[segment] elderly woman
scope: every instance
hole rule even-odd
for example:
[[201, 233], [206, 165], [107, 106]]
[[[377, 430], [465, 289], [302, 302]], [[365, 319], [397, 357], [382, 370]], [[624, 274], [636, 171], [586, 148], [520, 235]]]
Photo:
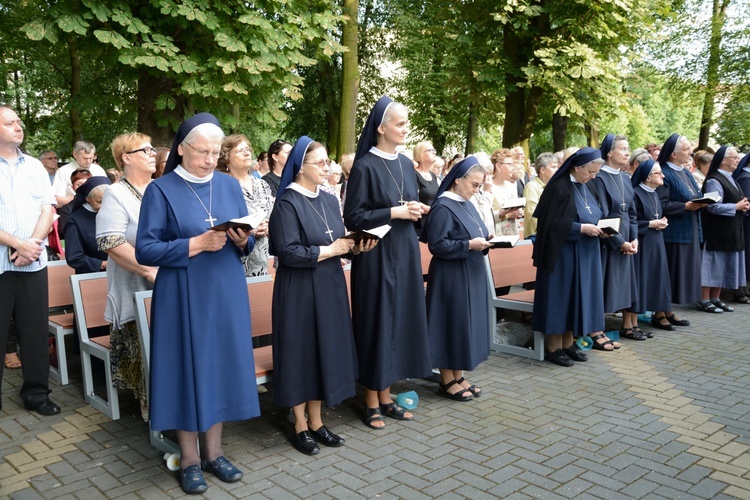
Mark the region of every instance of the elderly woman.
[[[155, 180], [144, 196], [141, 222], [138, 229], [136, 256], [143, 265], [160, 266], [153, 293], [151, 329], [151, 428], [155, 430], [176, 429], [181, 456], [179, 476], [181, 488], [187, 493], [197, 493], [207, 490], [207, 484], [200, 469], [212, 473], [224, 482], [238, 481], [244, 474], [225, 458], [221, 440], [224, 421], [248, 419], [259, 415], [259, 410], [250, 327], [250, 315], [247, 288], [240, 257], [252, 251], [254, 239], [240, 228], [218, 231], [210, 229], [216, 224], [247, 215], [247, 208], [238, 182], [225, 175], [213, 175], [220, 155], [223, 133], [215, 117], [207, 113], [200, 113], [185, 121], [178, 129], [163, 176]], [[199, 456], [197, 442], [199, 433], [203, 433], [204, 443]]]
[[492, 180], [493, 207], [496, 224], [494, 234], [499, 235], [519, 235], [519, 229], [517, 220], [523, 217], [523, 207], [517, 208], [502, 208], [506, 203], [518, 198], [518, 190], [514, 176], [515, 169], [513, 155], [509, 149], [498, 149], [492, 154], [491, 159], [494, 169]]
[[[750, 166], [748, 166], [750, 159], [750, 154], [746, 154], [740, 161], [737, 168], [733, 174], [733, 178], [743, 193], [750, 193]], [[743, 234], [745, 246], [745, 263], [746, 281], [750, 280], [750, 235], [750, 217], [743, 217]], [[748, 286], [738, 288], [735, 292], [734, 298], [735, 302], [746, 304], [750, 304], [750, 295], [748, 295]]]
[[355, 246], [352, 240], [343, 238], [345, 232], [337, 198], [321, 190], [320, 185], [327, 177], [326, 150], [322, 145], [303, 135], [295, 144], [284, 169], [274, 210], [271, 219], [271, 246], [279, 261], [274, 287], [273, 308], [273, 349], [276, 404], [285, 407], [292, 407], [295, 419], [292, 441], [298, 451], [310, 455], [319, 454], [318, 442], [335, 448], [344, 444], [344, 439], [328, 430], [322, 422], [321, 413], [322, 400], [329, 408], [356, 394], [357, 365], [346, 284], [339, 257], [345, 254], [371, 250], [376, 240]]
[[635, 171], [640, 164], [650, 159], [652, 159], [651, 156], [646, 149], [642, 148], [636, 148], [630, 155], [628, 162], [628, 168], [625, 172], [632, 178]]
[[604, 320], [603, 283], [599, 238], [604, 234], [597, 224], [602, 214], [594, 196], [585, 184], [596, 176], [602, 163], [600, 150], [585, 147], [572, 154], [551, 178], [545, 187], [534, 215], [538, 220], [537, 237], [533, 253], [534, 264], [537, 268], [535, 300], [532, 322], [533, 330], [544, 332], [546, 341], [545, 360], [566, 367], [573, 366], [574, 361], [587, 361], [587, 356], [573, 346], [574, 337], [590, 335], [599, 349], [613, 350], [612, 342], [603, 334]]
[[[56, 209], [58, 215], [57, 226], [60, 240], [65, 238], [65, 234], [64, 232], [67, 226], [68, 220], [72, 212], [73, 206], [73, 199], [70, 202]], [[74, 192], [90, 178], [92, 177], [91, 172], [85, 169], [76, 169], [71, 175], [71, 185]]]
[[536, 234], [537, 226], [537, 221], [533, 216], [545, 185], [558, 169], [559, 165], [558, 161], [554, 154], [550, 153], [541, 153], [535, 161], [534, 166], [537, 175], [527, 183], [524, 189], [524, 196], [526, 203], [524, 210], [524, 238], [528, 238], [532, 235]]
[[486, 241], [490, 234], [470, 200], [482, 185], [485, 173], [475, 157], [470, 157], [456, 164], [441, 184], [420, 236], [421, 241], [426, 242], [432, 255], [427, 282], [427, 311], [432, 363], [440, 369], [441, 382], [437, 394], [455, 401], [466, 402], [482, 395], [482, 390], [464, 379], [464, 370], [473, 370], [489, 356], [489, 309], [484, 272], [483, 251], [492, 245]]
[[390, 224], [391, 229], [374, 250], [354, 257], [352, 263], [352, 314], [359, 369], [359, 381], [365, 388], [365, 424], [372, 428], [381, 430], [385, 425], [383, 415], [400, 420], [413, 420], [413, 414], [391, 400], [390, 385], [404, 378], [418, 378], [432, 374], [419, 246], [414, 223], [430, 208], [418, 201], [417, 185], [410, 160], [396, 152], [397, 147], [404, 144], [408, 127], [408, 119], [405, 107], [385, 96], [377, 102], [369, 115], [359, 141], [348, 186], [344, 215], [345, 224], [351, 230], [358, 231]]
[[68, 220], [66, 228], [66, 261], [69, 266], [75, 269], [76, 274], [90, 273], [105, 270], [107, 265], [107, 254], [98, 249], [96, 238], [96, 216], [101, 206], [104, 193], [111, 184], [108, 178], [96, 176], [89, 179], [76, 189], [71, 216]]
[[250, 254], [242, 259], [246, 277], [258, 276], [268, 274], [269, 244], [267, 236], [268, 230], [268, 219], [273, 208], [273, 198], [268, 184], [262, 180], [251, 175], [252, 151], [249, 140], [243, 135], [230, 135], [222, 141], [222, 153], [218, 160], [217, 170], [228, 174], [239, 182], [249, 214], [262, 213], [266, 214], [265, 220], [250, 232], [255, 237], [255, 246]]
[[714, 155], [706, 151], [700, 151], [694, 152], [693, 158], [695, 165], [695, 170], [691, 173], [699, 188], [702, 188]]
[[698, 304], [699, 310], [710, 312], [732, 312], [733, 308], [721, 301], [720, 296], [722, 288], [734, 290], [746, 286], [745, 249], [743, 223], [746, 213], [750, 208], [750, 203], [742, 190], [732, 176], [739, 163], [737, 150], [733, 147], [721, 146], [713, 157], [702, 189], [703, 193], [718, 192], [721, 198], [718, 202], [708, 206], [702, 217], [702, 224], [705, 246], [702, 256], [701, 275], [701, 300]]
[[267, 153], [268, 164], [269, 170], [262, 178], [269, 186], [273, 197], [276, 197], [281, 177], [281, 173], [284, 167], [292, 147], [289, 143], [280, 139], [275, 141], [270, 145]]
[[603, 218], [619, 219], [619, 232], [604, 241], [602, 252], [605, 312], [622, 311], [623, 322], [619, 337], [640, 341], [646, 340], [649, 334], [639, 328], [637, 314], [632, 309], [638, 298], [638, 292], [635, 271], [634, 256], [637, 252], [639, 243], [638, 239], [637, 218], [632, 184], [624, 171], [628, 169], [629, 147], [627, 138], [620, 135], [608, 134], [602, 142], [600, 149], [601, 155], [605, 162], [592, 184], [603, 213]]
[[417, 164], [415, 168], [419, 194], [419, 201], [429, 206], [434, 199], [440, 183], [437, 176], [432, 170], [433, 165], [436, 161], [436, 150], [430, 141], [422, 141], [416, 145], [413, 151], [413, 159]]
[[139, 338], [135, 319], [136, 315], [133, 297], [134, 292], [151, 289], [158, 270], [154, 267], [140, 264], [135, 257], [135, 245], [143, 195], [151, 180], [151, 176], [155, 170], [155, 152], [149, 136], [137, 132], [116, 136], [111, 147], [115, 162], [124, 172], [125, 176], [121, 181], [111, 186], [104, 194], [101, 207], [96, 217], [96, 237], [98, 249], [108, 255], [107, 273], [108, 297], [104, 318], [110, 323], [111, 360], [113, 384], [119, 389], [132, 389], [139, 400], [143, 417], [147, 420], [146, 392]]
[[634, 190], [638, 229], [639, 250], [634, 258], [638, 296], [637, 304], [633, 309], [639, 313], [650, 311], [663, 311], [659, 317], [652, 317], [652, 326], [663, 330], [672, 331], [676, 328], [668, 322], [665, 316], [671, 314], [671, 292], [666, 254], [664, 247], [663, 231], [669, 224], [663, 212], [656, 189], [663, 184], [664, 175], [660, 166], [648, 155], [647, 159], [639, 164], [630, 180]]
[[[700, 191], [691, 174], [682, 166], [690, 161], [691, 145], [687, 137], [672, 134], [660, 150], [657, 162], [661, 167], [664, 174], [664, 184], [656, 189], [665, 215], [670, 223], [663, 231], [672, 292], [672, 302], [680, 304], [695, 303], [701, 301], [701, 259], [699, 242], [700, 236], [698, 210], [707, 206], [692, 201], [700, 196]], [[664, 314], [670, 324], [677, 326], [690, 326], [689, 321], [679, 319], [674, 313], [666, 315], [664, 311], [656, 311], [654, 316], [659, 317]]]
[[328, 175], [325, 180], [325, 181], [321, 187], [322, 190], [334, 196], [338, 200], [340, 200], [340, 194], [341, 186], [340, 181], [343, 174], [343, 171], [340, 165], [332, 161], [328, 162]]

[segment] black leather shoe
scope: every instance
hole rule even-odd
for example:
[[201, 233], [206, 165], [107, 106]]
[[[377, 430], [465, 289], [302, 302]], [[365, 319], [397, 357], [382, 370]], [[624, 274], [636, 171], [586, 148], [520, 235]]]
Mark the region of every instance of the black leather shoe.
[[545, 349], [545, 360], [546, 360], [564, 367], [570, 367], [574, 365], [574, 363], [567, 355], [563, 349], [559, 349], [553, 352], [547, 351]]
[[574, 361], [582, 362], [586, 362], [588, 360], [588, 356], [580, 350], [572, 346], [564, 349], [563, 350], [568, 357]]
[[315, 440], [316, 441], [330, 447], [339, 447], [346, 443], [344, 439], [328, 430], [323, 424], [318, 430], [314, 430], [310, 429], [310, 433]]
[[[666, 331], [674, 331], [675, 327], [670, 323], [669, 319], [665, 316], [662, 316], [658, 318], [652, 318], [651, 323], [652, 326]], [[665, 320], [666, 324], [662, 323], [661, 320]]]
[[202, 470], [213, 474], [223, 482], [231, 483], [240, 480], [244, 474], [236, 467], [224, 457], [221, 456], [212, 462], [202, 461], [201, 466]]
[[670, 314], [672, 315], [666, 316], [667, 321], [671, 324], [675, 326], [690, 326], [690, 321], [686, 320], [677, 320], [675, 314]]
[[208, 486], [204, 478], [198, 465], [192, 465], [179, 470], [179, 477], [180, 485], [183, 491], [188, 494], [194, 494], [201, 493], [207, 490]]
[[292, 436], [292, 442], [295, 448], [299, 451], [305, 454], [310, 455], [314, 455], [318, 454], [320, 450], [317, 444], [308, 430], [306, 430]]
[[48, 398], [38, 402], [25, 402], [24, 405], [27, 410], [31, 411], [35, 411], [43, 416], [48, 416], [60, 413], [62, 409]]

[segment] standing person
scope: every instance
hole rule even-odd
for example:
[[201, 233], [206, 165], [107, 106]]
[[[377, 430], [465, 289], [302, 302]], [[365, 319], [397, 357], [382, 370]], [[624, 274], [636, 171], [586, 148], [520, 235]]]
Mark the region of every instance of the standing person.
[[492, 246], [487, 240], [490, 234], [470, 200], [483, 184], [484, 172], [476, 157], [471, 156], [455, 165], [440, 185], [419, 239], [427, 243], [433, 256], [429, 268], [426, 297], [432, 364], [439, 367], [441, 379], [438, 394], [454, 401], [466, 402], [482, 395], [482, 390], [464, 379], [464, 370], [472, 371], [490, 355], [489, 306], [485, 279], [483, 251]]
[[66, 263], [75, 270], [77, 274], [91, 273], [106, 270], [108, 255], [98, 249], [96, 237], [96, 217], [102, 203], [104, 193], [112, 183], [105, 177], [92, 177], [87, 180], [76, 191], [76, 196], [73, 201], [73, 205], [66, 229]]
[[541, 153], [535, 161], [534, 166], [537, 175], [528, 182], [524, 189], [524, 197], [526, 200], [526, 204], [524, 208], [524, 238], [528, 238], [532, 235], [536, 234], [537, 222], [533, 215], [545, 185], [558, 169], [559, 165], [557, 158], [551, 153]]
[[[679, 304], [696, 303], [701, 300], [701, 291], [700, 218], [698, 210], [707, 206], [692, 201], [700, 196], [700, 191], [692, 175], [682, 166], [690, 161], [691, 147], [688, 137], [672, 134], [660, 150], [657, 160], [665, 176], [663, 185], [656, 189], [665, 215], [670, 222], [663, 232], [671, 285], [673, 302]], [[674, 313], [665, 316], [673, 326], [690, 326], [689, 321], [680, 319]], [[656, 316], [661, 316], [664, 311], [656, 311]]]
[[440, 183], [437, 176], [432, 170], [432, 166], [437, 161], [436, 151], [431, 142], [427, 141], [422, 141], [416, 145], [413, 151], [413, 159], [418, 163], [415, 168], [419, 194], [419, 201], [429, 206], [434, 199]]
[[[737, 184], [744, 193], [750, 193], [750, 167], [747, 165], [750, 160], [750, 154], [746, 154], [740, 161], [737, 168], [732, 175]], [[750, 280], [750, 217], [747, 216], [743, 218], [743, 231], [745, 247], [745, 261], [746, 281]], [[735, 292], [734, 298], [735, 302], [746, 304], [750, 304], [750, 295], [748, 295], [748, 286], [743, 287], [739, 287]]]
[[[179, 475], [181, 487], [185, 493], [200, 493], [208, 488], [201, 470], [212, 473], [224, 482], [237, 482], [244, 474], [225, 458], [222, 445], [223, 422], [253, 418], [260, 414], [256, 385], [247, 288], [240, 257], [252, 251], [254, 239], [240, 229], [224, 231], [210, 230], [215, 224], [247, 215], [247, 210], [239, 184], [228, 176], [213, 174], [221, 151], [223, 133], [215, 116], [201, 112], [185, 121], [178, 129], [163, 176], [153, 182], [144, 196], [137, 238], [136, 257], [142, 265], [160, 267], [154, 286], [151, 322], [150, 416], [152, 430], [176, 429], [181, 454]], [[197, 444], [199, 433], [203, 433], [204, 443], [199, 456]]]
[[500, 148], [491, 155], [494, 170], [492, 179], [493, 183], [491, 192], [494, 198], [493, 207], [495, 222], [494, 235], [519, 235], [518, 219], [523, 218], [523, 208], [503, 208], [505, 203], [519, 198], [517, 184], [513, 179], [514, 161], [510, 149]]
[[430, 209], [419, 202], [416, 182], [410, 160], [395, 150], [405, 142], [408, 125], [406, 108], [385, 96], [380, 98], [371, 111], [359, 140], [353, 168], [349, 179], [344, 214], [345, 225], [351, 230], [357, 231], [390, 224], [391, 229], [374, 250], [354, 257], [352, 264], [352, 313], [359, 368], [359, 381], [365, 388], [365, 422], [370, 428], [381, 429], [386, 425], [382, 414], [400, 420], [413, 420], [413, 414], [391, 400], [390, 387], [392, 383], [405, 378], [425, 377], [431, 374], [431, 366], [420, 252], [414, 224]]
[[704, 182], [713, 158], [713, 154], [705, 151], [697, 151], [693, 156], [695, 164], [695, 170], [691, 173], [699, 188], [702, 188]]
[[119, 389], [132, 389], [135, 397], [140, 401], [142, 417], [147, 420], [146, 382], [144, 375], [133, 294], [138, 291], [151, 290], [157, 271], [155, 267], [141, 265], [135, 258], [135, 247], [143, 194], [151, 182], [151, 177], [155, 170], [155, 152], [149, 136], [137, 132], [118, 135], [113, 141], [111, 148], [113, 157], [117, 165], [125, 174], [124, 179], [114, 184], [105, 192], [100, 209], [96, 216], [96, 237], [98, 249], [108, 255], [107, 264], [108, 297], [104, 317], [110, 324], [112, 384]]
[[551, 178], [545, 187], [534, 215], [538, 220], [538, 230], [533, 252], [534, 264], [537, 268], [535, 300], [532, 328], [545, 334], [545, 360], [566, 367], [573, 366], [574, 361], [585, 362], [588, 357], [573, 346], [574, 337], [590, 335], [596, 349], [612, 351], [615, 345], [602, 333], [604, 326], [603, 282], [599, 239], [604, 233], [596, 225], [602, 214], [594, 196], [585, 184], [596, 176], [602, 163], [600, 150], [585, 147], [572, 154]]
[[252, 148], [246, 136], [240, 134], [227, 136], [222, 143], [222, 156], [218, 159], [217, 170], [227, 173], [238, 181], [242, 190], [249, 215], [260, 212], [266, 213], [265, 220], [250, 232], [255, 237], [255, 245], [251, 253], [242, 259], [246, 277], [259, 276], [268, 274], [269, 249], [268, 230], [268, 221], [273, 205], [273, 197], [267, 183], [260, 179], [253, 177], [250, 173], [252, 161]]
[[268, 158], [268, 153], [265, 151], [259, 153], [257, 158], [258, 166], [257, 170], [253, 171], [252, 175], [260, 179], [261, 178], [270, 171], [269, 167]]
[[268, 161], [269, 171], [261, 177], [269, 185], [273, 197], [275, 198], [279, 187], [281, 177], [281, 173], [284, 167], [292, 147], [289, 143], [280, 139], [275, 141], [269, 146], [268, 153]]
[[[60, 407], [49, 399], [48, 302], [48, 286], [46, 240], [52, 226], [55, 200], [49, 182], [47, 172], [38, 160], [22, 153], [19, 147], [25, 138], [22, 121], [9, 105], [0, 105], [0, 345], [6, 345], [12, 318], [20, 341], [23, 378], [20, 395], [26, 409], [45, 416], [60, 413]], [[3, 366], [0, 366], [0, 386], [2, 382]]]
[[78, 169], [89, 170], [92, 176], [107, 176], [103, 168], [94, 162], [96, 155], [96, 149], [92, 143], [85, 141], [77, 141], [73, 147], [73, 161], [59, 168], [56, 174], [53, 183], [53, 192], [56, 198], [58, 207], [71, 202], [75, 194], [70, 178], [71, 174]]
[[602, 158], [605, 162], [592, 184], [603, 212], [603, 218], [619, 219], [619, 232], [603, 241], [602, 256], [605, 312], [622, 311], [622, 326], [620, 336], [628, 339], [642, 341], [646, 340], [649, 334], [640, 329], [636, 313], [632, 309], [638, 299], [638, 289], [636, 280], [634, 258], [639, 246], [638, 237], [637, 215], [632, 184], [624, 172], [628, 169], [630, 152], [627, 138], [620, 135], [608, 134], [602, 142], [600, 149]]
[[40, 153], [39, 159], [47, 172], [50, 180], [50, 184], [52, 185], [54, 181], [55, 175], [58, 169], [58, 157], [56, 153], [52, 150], [48, 150]]
[[330, 408], [356, 394], [357, 365], [346, 284], [339, 257], [352, 252], [356, 254], [374, 247], [375, 240], [355, 246], [350, 239], [343, 238], [345, 231], [337, 198], [321, 190], [320, 186], [327, 176], [326, 149], [320, 144], [303, 135], [295, 144], [283, 171], [279, 191], [271, 219], [271, 248], [280, 263], [275, 278], [273, 300], [273, 354], [276, 404], [292, 408], [295, 420], [292, 442], [298, 451], [310, 455], [320, 453], [316, 442], [335, 447], [344, 445], [344, 439], [328, 430], [322, 422], [321, 413], [322, 401]]
[[733, 308], [721, 301], [720, 296], [722, 288], [733, 290], [746, 286], [745, 247], [743, 224], [747, 212], [750, 208], [750, 203], [732, 175], [739, 165], [738, 151], [733, 147], [721, 146], [715, 154], [710, 164], [702, 190], [704, 194], [708, 192], [718, 192], [721, 198], [718, 202], [710, 205], [702, 215], [702, 221], [705, 246], [702, 253], [701, 276], [701, 301], [698, 305], [698, 309], [710, 312], [711, 308], [733, 313]]
[[155, 171], [151, 178], [155, 179], [161, 177], [163, 174], [169, 154], [170, 150], [166, 147], [155, 147], [156, 152], [155, 165]]

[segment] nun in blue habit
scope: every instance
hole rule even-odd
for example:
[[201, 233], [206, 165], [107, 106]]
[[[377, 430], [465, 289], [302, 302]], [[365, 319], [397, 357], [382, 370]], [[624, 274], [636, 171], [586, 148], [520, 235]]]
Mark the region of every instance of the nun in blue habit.
[[[153, 290], [151, 329], [150, 410], [151, 427], [155, 430], [176, 429], [181, 452], [180, 479], [182, 489], [189, 494], [201, 492], [208, 488], [200, 469], [213, 473], [224, 482], [240, 480], [243, 474], [224, 457], [221, 440], [223, 422], [253, 418], [260, 414], [253, 357], [249, 303], [241, 256], [249, 254], [254, 245], [254, 239], [242, 230], [212, 231], [211, 226], [248, 214], [240, 186], [235, 179], [224, 175], [213, 175], [221, 148], [223, 134], [215, 117], [207, 113], [200, 113], [185, 121], [178, 129], [163, 176], [152, 182], [144, 194], [137, 236], [136, 257], [140, 264], [159, 267]], [[199, 431], [205, 434], [200, 456], [196, 444]]]
[[[750, 193], [750, 154], [746, 154], [740, 162], [737, 168], [732, 175], [735, 181], [744, 193]], [[743, 229], [745, 248], [745, 261], [746, 281], [750, 280], [750, 236], [750, 216], [743, 217]], [[750, 304], [750, 297], [747, 286], [738, 288], [735, 294], [735, 301], [739, 303]]]
[[385, 424], [382, 414], [400, 420], [412, 420], [414, 415], [390, 400], [390, 385], [400, 379], [426, 377], [432, 373], [419, 245], [415, 224], [429, 208], [419, 203], [417, 185], [411, 160], [395, 151], [405, 142], [408, 125], [406, 108], [384, 96], [377, 102], [369, 115], [359, 141], [351, 174], [348, 181], [343, 220], [349, 230], [357, 231], [390, 224], [391, 230], [372, 251], [355, 257], [352, 262], [352, 315], [359, 370], [359, 381], [365, 388], [365, 424], [372, 428], [382, 429]]
[[344, 255], [369, 251], [375, 246], [376, 240], [354, 246], [352, 239], [344, 239], [345, 231], [337, 198], [318, 188], [328, 175], [327, 154], [324, 146], [303, 135], [294, 145], [283, 170], [274, 208], [269, 221], [270, 247], [279, 264], [275, 277], [273, 300], [273, 347], [275, 398], [277, 405], [294, 408], [295, 426], [292, 442], [297, 450], [311, 456], [320, 452], [316, 442], [331, 446], [343, 446], [344, 439], [329, 431], [321, 421], [321, 401], [331, 408], [356, 394], [357, 367], [347, 288], [340, 258]]
[[[664, 174], [664, 184], [656, 189], [665, 215], [669, 221], [668, 227], [663, 231], [671, 284], [673, 302], [679, 304], [695, 303], [700, 300], [701, 295], [700, 218], [699, 209], [706, 207], [706, 204], [698, 204], [692, 201], [702, 195], [692, 175], [684, 167], [691, 159], [691, 146], [687, 137], [672, 134], [663, 145], [657, 160]], [[685, 320], [680, 320], [673, 315], [666, 317], [672, 325], [685, 326], [690, 324]]]
[[664, 183], [662, 169], [654, 160], [650, 159], [641, 163], [634, 172], [631, 181], [634, 191], [637, 216], [639, 248], [637, 253], [634, 257], [636, 277], [638, 288], [638, 302], [634, 309], [638, 313], [649, 311], [661, 311], [660, 315], [652, 317], [652, 325], [663, 330], [671, 331], [676, 328], [665, 317], [671, 314], [671, 290], [663, 236], [663, 231], [668, 225], [668, 221], [663, 212], [656, 189]]
[[533, 215], [539, 220], [533, 254], [534, 264], [537, 268], [536, 287], [532, 329], [545, 333], [545, 359], [561, 366], [572, 366], [574, 361], [587, 361], [587, 356], [573, 346], [573, 338], [590, 335], [596, 349], [610, 351], [618, 346], [604, 335], [604, 310], [602, 270], [599, 238], [604, 234], [596, 225], [603, 213], [586, 183], [595, 177], [602, 162], [600, 150], [588, 147], [579, 150], [568, 158], [548, 182]]
[[486, 241], [490, 234], [470, 199], [483, 183], [484, 173], [476, 158], [472, 156], [457, 163], [440, 184], [419, 239], [428, 244], [432, 257], [428, 273], [426, 300], [432, 364], [440, 369], [441, 381], [438, 394], [456, 401], [465, 402], [481, 396], [481, 389], [467, 382], [462, 374], [464, 370], [473, 370], [490, 355], [490, 341], [489, 308], [483, 251], [492, 245]]
[[[65, 253], [66, 261], [70, 267], [74, 268], [77, 274], [81, 274], [102, 271], [102, 264], [107, 261], [108, 255], [104, 252], [99, 250], [96, 241], [96, 215], [101, 205], [102, 193], [112, 184], [107, 177], [97, 176], [90, 178], [76, 190], [76, 194], [72, 203], [71, 214], [66, 223], [65, 232], [66, 236], [65, 245]], [[98, 198], [98, 204], [94, 202], [93, 198]]]
[[600, 149], [601, 156], [605, 163], [591, 185], [602, 209], [602, 218], [611, 218], [620, 219], [619, 233], [602, 240], [602, 262], [604, 286], [604, 302], [605, 312], [624, 311], [620, 337], [641, 341], [646, 340], [647, 334], [638, 326], [637, 315], [632, 309], [638, 299], [638, 290], [635, 273], [634, 256], [638, 250], [638, 232], [633, 187], [625, 171], [629, 166], [629, 151], [627, 137], [608, 134], [602, 142]]
[[697, 307], [701, 310], [711, 312], [715, 310], [732, 312], [733, 308], [721, 301], [720, 296], [722, 288], [733, 290], [746, 286], [745, 249], [743, 226], [746, 212], [750, 209], [750, 203], [733, 177], [739, 163], [737, 150], [733, 147], [721, 146], [713, 157], [702, 188], [703, 193], [718, 192], [721, 198], [718, 202], [708, 206], [702, 217], [703, 230], [705, 245], [702, 253], [701, 282], [702, 298]]

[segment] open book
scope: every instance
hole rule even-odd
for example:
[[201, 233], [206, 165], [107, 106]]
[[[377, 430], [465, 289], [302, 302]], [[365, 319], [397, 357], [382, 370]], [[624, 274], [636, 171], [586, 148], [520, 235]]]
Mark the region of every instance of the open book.
[[600, 219], [597, 225], [604, 233], [610, 235], [619, 234], [621, 219], [619, 218], [607, 218], [603, 219]]
[[721, 200], [721, 196], [718, 191], [714, 191], [703, 194], [703, 197], [691, 200], [694, 203], [698, 203], [711, 204], [719, 202]]
[[503, 235], [499, 236], [496, 236], [486, 241], [493, 244], [491, 248], [509, 248], [513, 247], [517, 244], [520, 239], [520, 235]]
[[246, 231], [256, 227], [264, 221], [266, 217], [266, 212], [257, 212], [246, 216], [245, 217], [232, 219], [221, 224], [212, 227], [209, 229], [216, 231], [225, 231], [231, 228], [240, 228]]
[[381, 239], [390, 231], [391, 227], [389, 224], [387, 224], [371, 229], [352, 232], [342, 237], [353, 240], [355, 244], [359, 245], [361, 241], [366, 240], [374, 239], [378, 240]]
[[523, 197], [519, 198], [514, 198], [506, 200], [503, 205], [501, 209], [509, 209], [520, 208], [525, 207], [526, 203], [526, 199]]

